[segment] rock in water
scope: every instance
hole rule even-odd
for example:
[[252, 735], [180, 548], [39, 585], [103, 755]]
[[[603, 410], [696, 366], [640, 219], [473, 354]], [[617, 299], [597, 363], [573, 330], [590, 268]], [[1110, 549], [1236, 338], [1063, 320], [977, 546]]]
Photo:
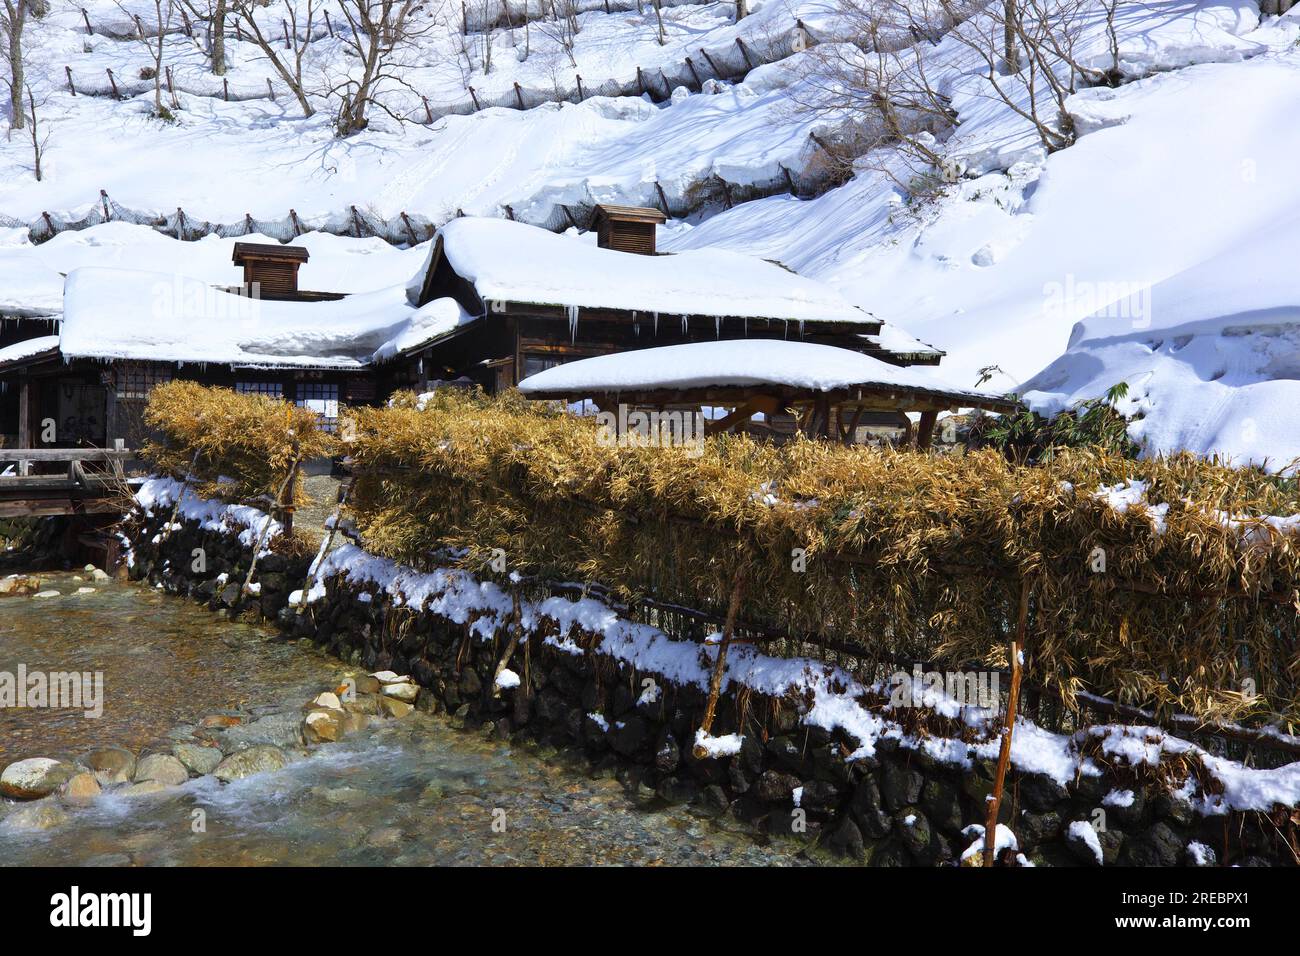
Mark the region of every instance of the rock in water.
[[418, 694], [418, 686], [408, 681], [389, 683], [382, 688], [382, 693], [386, 697], [413, 704]]
[[302, 730], [304, 738], [309, 744], [314, 744], [338, 741], [343, 734], [342, 714], [326, 709], [318, 709], [311, 712], [304, 718]]
[[226, 757], [215, 769], [214, 774], [220, 780], [228, 782], [250, 776], [254, 774], [278, 770], [284, 767], [287, 761], [283, 753], [276, 747], [269, 745], [255, 745]]
[[22, 807], [10, 814], [6, 819], [6, 824], [13, 828], [23, 830], [47, 830], [60, 825], [67, 820], [67, 814], [53, 802], [46, 801]]
[[72, 776], [65, 785], [62, 792], [62, 798], [65, 803], [76, 806], [90, 804], [101, 792], [101, 787], [94, 774], [87, 771], [78, 773]]
[[125, 783], [130, 781], [135, 772], [137, 762], [135, 757], [130, 751], [117, 747], [107, 747], [91, 751], [84, 759], [84, 763], [93, 771], [101, 784], [110, 785]]
[[191, 772], [200, 776], [212, 773], [220, 763], [223, 757], [222, 751], [217, 748], [185, 743], [178, 743], [172, 747], [174, 756]]
[[407, 716], [414, 710], [414, 706], [398, 699], [384, 696], [381, 700], [381, 705], [385, 714], [391, 717], [400, 718]]
[[152, 754], [140, 760], [134, 775], [134, 781], [138, 783], [150, 781], [155, 781], [168, 786], [175, 786], [185, 783], [189, 778], [189, 774], [184, 764], [174, 756], [167, 754]]
[[50, 758], [37, 757], [18, 761], [6, 767], [0, 777], [0, 794], [19, 799], [37, 799], [55, 792], [73, 776], [75, 770], [72, 766]]

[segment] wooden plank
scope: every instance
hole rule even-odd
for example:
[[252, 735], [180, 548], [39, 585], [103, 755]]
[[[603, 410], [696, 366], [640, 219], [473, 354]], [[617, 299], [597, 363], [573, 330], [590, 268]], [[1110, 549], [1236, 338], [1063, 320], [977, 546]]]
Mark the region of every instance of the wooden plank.
[[120, 514], [122, 509], [120, 505], [107, 498], [81, 500], [65, 497], [48, 499], [0, 501], [0, 518], [13, 518], [84, 514]]
[[126, 461], [136, 457], [136, 451], [128, 449], [77, 448], [0, 448], [0, 462], [28, 461], [33, 462], [106, 461]]

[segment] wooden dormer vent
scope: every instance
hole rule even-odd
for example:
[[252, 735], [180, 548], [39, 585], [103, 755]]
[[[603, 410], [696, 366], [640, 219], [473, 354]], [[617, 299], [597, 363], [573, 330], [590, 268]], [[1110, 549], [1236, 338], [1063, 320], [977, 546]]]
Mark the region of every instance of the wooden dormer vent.
[[234, 246], [232, 259], [234, 264], [243, 268], [243, 282], [246, 288], [252, 289], [254, 282], [258, 284], [261, 297], [269, 299], [290, 299], [299, 297], [298, 278], [298, 268], [308, 260], [308, 252], [304, 247], [273, 244], [237, 242]]
[[596, 205], [593, 224], [597, 232], [598, 247], [645, 255], [656, 255], [656, 227], [666, 221], [665, 215], [657, 209], [614, 205]]

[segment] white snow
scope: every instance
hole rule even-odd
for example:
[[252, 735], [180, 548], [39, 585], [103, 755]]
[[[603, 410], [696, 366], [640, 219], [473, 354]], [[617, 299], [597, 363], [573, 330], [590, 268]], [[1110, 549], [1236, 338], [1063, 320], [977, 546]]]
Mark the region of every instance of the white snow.
[[504, 690], [516, 688], [520, 685], [521, 681], [519, 675], [508, 668], [503, 668], [496, 678], [495, 683], [496, 688]]
[[921, 367], [899, 367], [848, 349], [813, 343], [786, 340], [748, 339], [681, 344], [598, 356], [551, 367], [519, 382], [522, 393], [579, 394], [645, 389], [683, 389], [712, 386], [778, 385], [821, 391], [867, 386], [883, 386], [953, 393], [974, 400], [998, 398], [992, 393], [952, 386], [932, 369]]
[[[739, 753], [743, 742], [743, 735], [735, 733], [717, 736], [706, 733], [703, 728], [698, 728], [695, 737], [695, 744], [703, 749], [708, 756], [715, 757], [730, 756]], [[799, 806], [799, 798], [802, 793], [802, 788], [797, 788], [795, 792], [795, 806]]]
[[41, 336], [20, 341], [0, 349], [0, 366], [30, 358], [58, 347], [59, 343], [59, 335]]
[[700, 250], [669, 256], [642, 256], [603, 248], [521, 223], [504, 220], [468, 217], [451, 221], [440, 230], [444, 256], [459, 275], [470, 281], [484, 301], [514, 301], [575, 307], [640, 310], [649, 324], [654, 316], [745, 316], [793, 322], [868, 322], [872, 318], [830, 287], [754, 257], [723, 250]]
[[1135, 800], [1135, 795], [1134, 791], [1125, 789], [1124, 790], [1116, 789], [1108, 792], [1102, 799], [1102, 806], [1124, 808], [1131, 807]]
[[307, 302], [265, 300], [232, 293], [186, 275], [96, 267], [75, 269], [67, 279], [60, 342], [63, 357], [116, 358], [262, 366], [271, 365], [319, 368], [358, 368], [434, 338], [466, 320], [464, 312], [452, 300], [435, 300], [417, 311], [408, 304], [401, 284], [373, 292], [352, 294], [335, 301]]
[[1097, 863], [1101, 865], [1104, 859], [1101, 845], [1095, 829], [1087, 820], [1071, 822], [1068, 829], [1070, 835], [1082, 841], [1093, 853]]

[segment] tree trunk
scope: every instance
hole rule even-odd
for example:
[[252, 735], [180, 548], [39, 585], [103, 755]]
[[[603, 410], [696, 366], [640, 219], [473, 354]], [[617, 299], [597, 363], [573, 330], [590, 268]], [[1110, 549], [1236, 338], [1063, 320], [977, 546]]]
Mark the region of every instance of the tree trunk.
[[227, 0], [217, 0], [213, 15], [212, 30], [211, 63], [213, 74], [220, 76], [225, 75], [226, 71], [224, 37], [224, 24], [227, 13]]
[[23, 91], [25, 83], [22, 44], [22, 36], [27, 9], [27, 0], [5, 0], [5, 4], [8, 22], [9, 60], [11, 79], [10, 89], [11, 95], [11, 128], [24, 129], [26, 124], [23, 100]]
[[1014, 0], [1004, 0], [1003, 6], [1004, 24], [1004, 66], [1007, 73], [1017, 72], [1019, 68], [1019, 59], [1016, 42], [1016, 10]]

